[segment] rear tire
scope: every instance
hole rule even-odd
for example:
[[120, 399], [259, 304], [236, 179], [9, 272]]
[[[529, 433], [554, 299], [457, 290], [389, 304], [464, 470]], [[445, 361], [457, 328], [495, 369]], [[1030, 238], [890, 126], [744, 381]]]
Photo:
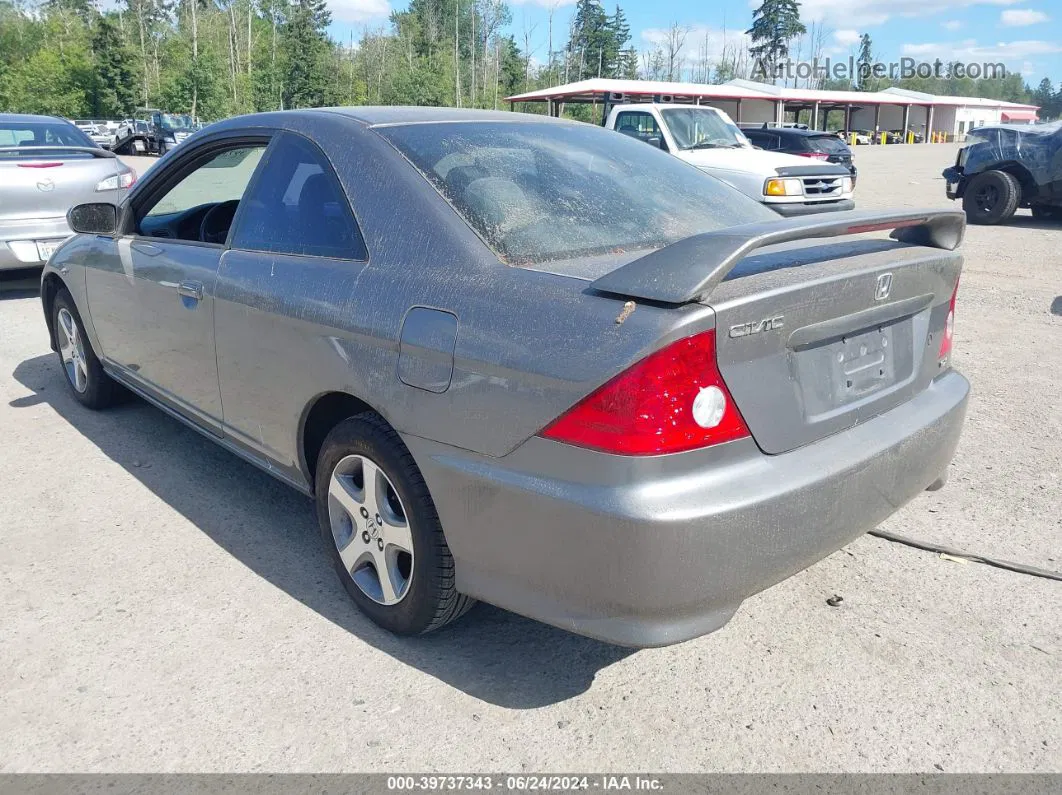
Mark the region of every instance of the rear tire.
[[341, 422], [327, 435], [317, 461], [315, 495], [320, 530], [341, 582], [359, 609], [380, 627], [399, 635], [416, 635], [435, 630], [461, 617], [476, 601], [456, 591], [454, 563], [432, 499], [422, 475], [398, 434], [378, 415], [368, 411]]
[[65, 381], [75, 399], [84, 406], [96, 410], [106, 408], [117, 402], [122, 388], [107, 375], [86, 336], [82, 321], [70, 293], [64, 287], [59, 289], [52, 306], [52, 324]]
[[970, 223], [989, 225], [1005, 222], [1015, 214], [1021, 199], [1021, 188], [1016, 178], [1008, 173], [1000, 171], [988, 171], [974, 176], [965, 190], [963, 200], [963, 207]]

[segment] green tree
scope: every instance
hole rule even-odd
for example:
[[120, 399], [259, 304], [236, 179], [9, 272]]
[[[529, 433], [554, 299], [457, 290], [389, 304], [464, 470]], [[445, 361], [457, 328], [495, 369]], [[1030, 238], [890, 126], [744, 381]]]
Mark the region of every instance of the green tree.
[[105, 15], [96, 19], [91, 44], [95, 69], [95, 78], [91, 90], [91, 112], [94, 117], [113, 118], [123, 117], [132, 113], [136, 103], [136, 80], [134, 56], [129, 49], [113, 16]]
[[332, 46], [325, 30], [332, 20], [325, 0], [297, 0], [292, 3], [282, 35], [282, 47], [284, 54], [284, 83], [283, 87], [284, 107], [289, 108], [317, 107], [329, 104], [329, 99], [335, 95], [336, 84], [331, 71], [331, 54]]
[[800, 19], [800, 4], [795, 0], [763, 0], [762, 4], [753, 12], [753, 25], [745, 33], [751, 37], [753, 45], [748, 52], [763, 66], [754, 70], [754, 76], [773, 80], [777, 74], [776, 69], [779, 62], [788, 56], [790, 43], [793, 39], [806, 33], [806, 28]]
[[871, 68], [874, 62], [872, 39], [868, 33], [863, 33], [860, 38], [857, 60], [857, 74], [855, 77], [855, 84], [858, 90], [864, 91], [871, 90], [870, 87], [875, 79], [871, 72]]

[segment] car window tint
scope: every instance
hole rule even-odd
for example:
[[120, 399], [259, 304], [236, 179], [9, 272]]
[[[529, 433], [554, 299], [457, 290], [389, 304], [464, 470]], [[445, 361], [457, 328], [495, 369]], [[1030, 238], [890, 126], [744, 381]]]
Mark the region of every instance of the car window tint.
[[518, 122], [464, 124], [455, 122], [396, 126], [380, 130], [421, 172], [503, 260], [516, 264], [592, 254], [658, 248], [688, 236], [742, 223], [775, 219], [773, 211], [677, 158], [630, 138], [589, 125]]
[[[11, 159], [41, 157], [32, 151], [31, 147], [55, 146], [96, 147], [87, 135], [73, 125], [62, 122], [0, 122], [0, 147], [27, 147], [19, 152], [0, 152], [0, 158]], [[49, 149], [48, 156], [59, 156], [61, 152]], [[88, 153], [81, 157], [92, 157]]]
[[217, 153], [171, 188], [141, 215], [147, 218], [182, 213], [202, 206], [240, 200], [265, 149], [265, 144], [240, 146]]
[[342, 259], [367, 260], [366, 247], [339, 181], [328, 161], [316, 146], [300, 136], [285, 133], [274, 145], [252, 190], [245, 201], [231, 243], [232, 248]]
[[812, 150], [819, 152], [833, 154], [848, 154], [850, 151], [846, 143], [834, 135], [819, 136], [809, 137], [808, 141]]

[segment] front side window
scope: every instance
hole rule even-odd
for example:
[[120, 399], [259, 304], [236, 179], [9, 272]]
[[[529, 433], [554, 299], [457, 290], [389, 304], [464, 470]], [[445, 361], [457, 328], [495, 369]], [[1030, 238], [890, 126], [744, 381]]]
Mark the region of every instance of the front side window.
[[367, 260], [366, 247], [338, 178], [326, 158], [316, 146], [298, 135], [284, 134], [271, 149], [260, 176], [245, 202], [246, 206], [237, 222], [231, 246], [238, 249], [355, 260]]
[[[215, 153], [138, 213], [138, 232], [142, 235], [222, 244], [237, 207], [265, 150], [266, 143], [241, 145]], [[210, 218], [208, 224], [203, 223], [209, 214]]]
[[396, 126], [380, 130], [421, 172], [501, 259], [514, 265], [586, 255], [658, 248], [692, 235], [738, 224], [777, 218], [773, 213], [752, 199], [673, 156], [595, 126], [523, 122], [445, 123]]

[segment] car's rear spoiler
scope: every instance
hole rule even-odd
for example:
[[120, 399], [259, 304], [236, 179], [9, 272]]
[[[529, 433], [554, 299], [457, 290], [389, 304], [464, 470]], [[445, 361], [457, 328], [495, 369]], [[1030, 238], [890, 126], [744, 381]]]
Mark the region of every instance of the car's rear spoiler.
[[104, 158], [117, 158], [116, 153], [96, 147], [52, 145], [23, 145], [21, 146], [0, 146], [0, 155], [9, 152], [28, 154], [26, 153], [70, 152], [90, 154], [95, 157]]
[[892, 229], [891, 237], [902, 242], [950, 250], [954, 249], [962, 242], [966, 223], [965, 214], [960, 211], [925, 210], [896, 212], [843, 212], [743, 225], [687, 237], [633, 261], [595, 280], [590, 286], [598, 291], [630, 297], [675, 304], [687, 303], [705, 298], [743, 258], [756, 249], [775, 244], [806, 239], [844, 236]]

